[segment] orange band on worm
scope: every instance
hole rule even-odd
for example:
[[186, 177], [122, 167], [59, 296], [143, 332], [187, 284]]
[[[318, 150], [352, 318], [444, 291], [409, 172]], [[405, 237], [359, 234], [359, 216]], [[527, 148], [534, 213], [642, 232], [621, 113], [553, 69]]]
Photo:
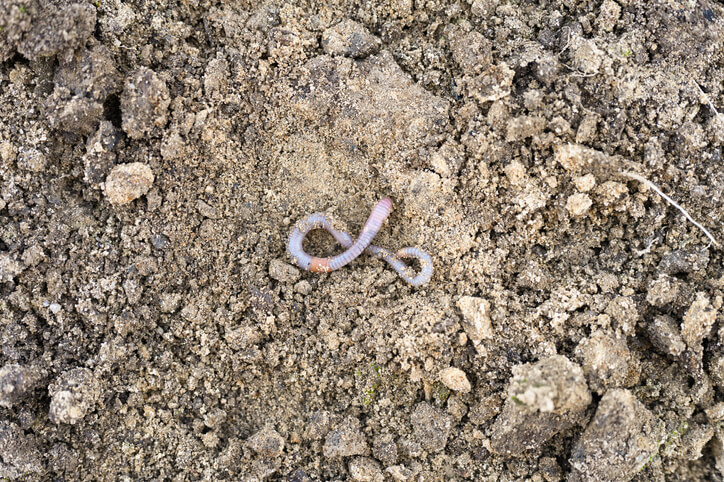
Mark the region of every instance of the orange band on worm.
[[329, 265], [329, 258], [323, 258], [313, 257], [310, 266], [309, 270], [313, 272], [322, 272], [324, 273], [332, 271]]

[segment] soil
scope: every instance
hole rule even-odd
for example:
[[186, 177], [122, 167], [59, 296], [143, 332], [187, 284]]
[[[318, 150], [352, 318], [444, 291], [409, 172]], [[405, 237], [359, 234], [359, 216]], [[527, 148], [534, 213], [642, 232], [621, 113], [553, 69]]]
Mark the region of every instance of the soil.
[[[724, 159], [724, 5], [711, 0], [525, 0], [270, 2], [190, 0], [0, 0], [0, 480], [536, 480], [721, 480], [724, 475]], [[293, 224], [313, 212], [326, 212], [349, 234], [357, 236], [375, 201], [390, 196], [394, 209], [373, 243], [393, 250], [417, 245], [433, 255], [434, 277], [420, 288], [407, 285], [385, 262], [366, 254], [329, 275], [299, 270], [284, 248]], [[327, 233], [316, 230], [307, 237], [305, 250], [320, 257], [342, 252]], [[626, 172], [648, 179], [689, 213], [715, 241], [647, 185]]]

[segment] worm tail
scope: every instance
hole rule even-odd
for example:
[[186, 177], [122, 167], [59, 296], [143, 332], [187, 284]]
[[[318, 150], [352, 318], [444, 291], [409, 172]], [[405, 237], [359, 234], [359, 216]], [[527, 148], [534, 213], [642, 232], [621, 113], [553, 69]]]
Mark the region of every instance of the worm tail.
[[[388, 263], [405, 281], [413, 286], [420, 286], [430, 281], [433, 273], [433, 265], [431, 256], [427, 252], [415, 247], [409, 247], [400, 249], [395, 255], [387, 249], [371, 245], [367, 248], [372, 254]], [[416, 276], [412, 269], [400, 259], [403, 258], [417, 258], [421, 266], [421, 270]]]

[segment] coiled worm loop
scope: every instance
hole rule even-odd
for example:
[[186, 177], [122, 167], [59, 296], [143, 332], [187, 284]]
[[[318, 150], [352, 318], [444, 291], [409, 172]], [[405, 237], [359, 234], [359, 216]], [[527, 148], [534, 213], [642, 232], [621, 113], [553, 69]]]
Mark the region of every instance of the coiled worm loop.
[[[430, 255], [421, 249], [414, 247], [402, 248], [395, 254], [383, 248], [370, 244], [392, 209], [392, 201], [388, 198], [383, 198], [374, 206], [356, 241], [347, 233], [334, 229], [328, 216], [323, 213], [316, 213], [309, 215], [298, 222], [290, 233], [287, 245], [287, 251], [299, 267], [314, 272], [327, 272], [336, 270], [348, 264], [366, 250], [378, 258], [387, 261], [392, 267], [405, 281], [414, 286], [419, 286], [428, 282], [431, 278], [433, 271], [432, 259]], [[325, 229], [346, 249], [342, 254], [329, 258], [320, 258], [311, 256], [304, 251], [302, 245], [307, 234], [314, 229]], [[415, 275], [412, 269], [403, 262], [401, 258], [415, 258], [419, 260], [421, 271]]]

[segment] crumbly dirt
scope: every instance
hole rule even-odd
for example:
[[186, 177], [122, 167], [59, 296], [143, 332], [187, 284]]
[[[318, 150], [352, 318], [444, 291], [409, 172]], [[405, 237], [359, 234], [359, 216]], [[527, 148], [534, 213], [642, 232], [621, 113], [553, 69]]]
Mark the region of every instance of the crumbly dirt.
[[[724, 472], [724, 158], [724, 6], [712, 0], [524, 0], [267, 2], [207, 0], [0, 0], [0, 480], [535, 480], [721, 480]], [[389, 195], [395, 207], [374, 242], [391, 250], [417, 245], [434, 256], [432, 281], [418, 289], [405, 284], [385, 263], [367, 254], [330, 275], [296, 269], [284, 248], [293, 223], [312, 212], [326, 212], [355, 237], [375, 202]], [[720, 244], [715, 244], [658, 194], [623, 172], [644, 176], [686, 209]], [[341, 251], [326, 233], [314, 231], [305, 249], [320, 257]]]

